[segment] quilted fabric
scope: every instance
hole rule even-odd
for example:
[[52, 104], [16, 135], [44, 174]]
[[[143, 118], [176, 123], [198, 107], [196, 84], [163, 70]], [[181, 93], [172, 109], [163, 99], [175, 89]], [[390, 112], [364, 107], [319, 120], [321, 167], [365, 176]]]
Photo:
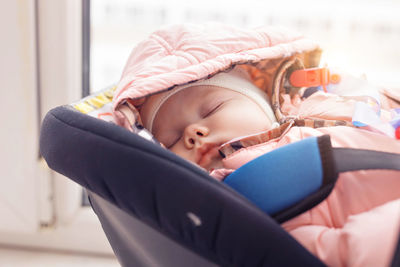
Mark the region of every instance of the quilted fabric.
[[245, 29], [214, 23], [209, 23], [202, 25], [187, 24], [167, 26], [151, 34], [148, 38], [137, 45], [133, 50], [127, 62], [116, 90], [114, 98], [114, 113], [117, 123], [127, 127], [126, 118], [119, 110], [120, 105], [129, 99], [136, 99], [194, 81], [207, 78], [221, 71], [229, 69], [234, 65], [247, 64], [255, 64], [267, 60], [287, 58], [293, 55], [317, 49], [317, 44], [311, 40], [297, 33], [282, 28], [264, 27], [253, 29]]

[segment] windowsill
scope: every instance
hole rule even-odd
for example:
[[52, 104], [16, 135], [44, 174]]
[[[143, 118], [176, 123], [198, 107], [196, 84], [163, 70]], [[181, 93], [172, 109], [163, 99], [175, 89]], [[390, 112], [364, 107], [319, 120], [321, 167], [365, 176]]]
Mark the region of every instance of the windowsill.
[[41, 248], [46, 249], [86, 253], [93, 253], [103, 255], [114, 255], [111, 248], [99, 222], [91, 207], [82, 207], [76, 215], [73, 221], [70, 222], [66, 225], [43, 227], [32, 233], [6, 232], [0, 232], [0, 244], [15, 246]]

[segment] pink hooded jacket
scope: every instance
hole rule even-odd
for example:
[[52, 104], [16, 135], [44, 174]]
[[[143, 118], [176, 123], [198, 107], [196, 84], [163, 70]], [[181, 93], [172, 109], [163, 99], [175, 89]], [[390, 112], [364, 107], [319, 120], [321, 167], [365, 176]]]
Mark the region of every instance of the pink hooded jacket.
[[[272, 102], [274, 111], [281, 126], [268, 132], [237, 139], [243, 144], [243, 148], [234, 151], [228, 143], [219, 149], [227, 156], [223, 161], [225, 169], [214, 171], [213, 176], [220, 179], [247, 162], [274, 149], [310, 136], [329, 134], [334, 147], [350, 147], [377, 150], [395, 153], [400, 152], [400, 142], [382, 134], [367, 130], [350, 127], [356, 100], [325, 93], [316, 93], [302, 101], [297, 94], [300, 88], [292, 88], [289, 93], [283, 90], [283, 85], [286, 78], [285, 73], [306, 67], [316, 67], [319, 62], [320, 50], [315, 43], [301, 35], [282, 29], [265, 27], [251, 30], [246, 30], [218, 24], [206, 24], [204, 25], [178, 25], [166, 27], [154, 33], [135, 47], [127, 63], [114, 95], [114, 116], [117, 123], [132, 131], [136, 131], [134, 125], [141, 122], [138, 111], [146, 96], [195, 81], [208, 78], [219, 72], [228, 70], [238, 64], [248, 71], [255, 85], [267, 92]], [[288, 232], [315, 255], [330, 266], [386, 266], [390, 264], [400, 229], [400, 173], [393, 171], [358, 171], [341, 174], [333, 191], [324, 201], [310, 210], [282, 224]], [[381, 90], [381, 103], [384, 108], [394, 108], [400, 98], [400, 91]]]

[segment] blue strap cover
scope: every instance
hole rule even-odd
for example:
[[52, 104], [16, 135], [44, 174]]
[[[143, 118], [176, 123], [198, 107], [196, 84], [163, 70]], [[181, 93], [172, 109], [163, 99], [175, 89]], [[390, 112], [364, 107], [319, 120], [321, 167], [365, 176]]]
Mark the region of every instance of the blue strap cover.
[[309, 195], [317, 191], [321, 186], [323, 182], [323, 171], [318, 143], [316, 137], [311, 137], [295, 143], [285, 146], [263, 155], [249, 162], [238, 169], [226, 178], [224, 182], [238, 192], [247, 198], [268, 214], [272, 215], [285, 209], [295, 204]]

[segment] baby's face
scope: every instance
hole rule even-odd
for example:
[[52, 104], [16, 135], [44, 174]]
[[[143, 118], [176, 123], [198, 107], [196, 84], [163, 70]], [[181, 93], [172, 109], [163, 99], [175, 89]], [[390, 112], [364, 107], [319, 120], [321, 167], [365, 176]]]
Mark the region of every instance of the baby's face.
[[219, 154], [218, 149], [220, 145], [238, 137], [253, 134], [270, 129], [271, 124], [267, 116], [258, 105], [246, 96], [237, 92], [227, 89], [219, 87], [203, 86], [198, 86], [192, 88], [183, 90], [170, 97], [160, 108], [154, 120], [153, 127], [153, 133], [156, 139], [162, 143], [170, 150], [180, 156], [199, 165], [209, 171], [214, 169], [223, 167], [222, 162], [222, 158]]

